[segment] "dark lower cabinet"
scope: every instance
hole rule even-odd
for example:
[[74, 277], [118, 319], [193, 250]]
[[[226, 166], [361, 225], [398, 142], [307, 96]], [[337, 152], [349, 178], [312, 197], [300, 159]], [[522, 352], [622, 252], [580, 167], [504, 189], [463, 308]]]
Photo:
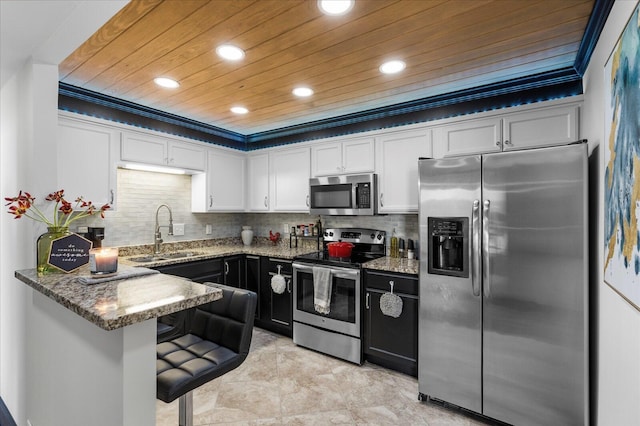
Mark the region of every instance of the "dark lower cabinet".
[[202, 260], [153, 268], [165, 274], [174, 275], [190, 279], [193, 281], [201, 283], [207, 282], [222, 283], [224, 268], [222, 259], [205, 259], [207, 260]]
[[[293, 287], [292, 278], [292, 261], [284, 259], [263, 257], [260, 264], [261, 268], [261, 276], [259, 293], [260, 315], [256, 321], [256, 325], [289, 337], [292, 337], [292, 293]], [[274, 275], [278, 273], [278, 266], [287, 283], [285, 291], [281, 294], [274, 293], [271, 287], [271, 280]]]
[[229, 286], [246, 289], [245, 274], [245, 255], [235, 255], [233, 256], [225, 257], [223, 260], [223, 266], [222, 283]]
[[[259, 256], [249, 255], [245, 255], [245, 279], [246, 289], [255, 292], [259, 298], [260, 294], [261, 270], [261, 262]], [[261, 313], [261, 303], [258, 303], [256, 307], [255, 318], [259, 320]]]
[[[363, 342], [365, 359], [373, 363], [417, 377], [418, 341], [419, 284], [418, 277], [414, 275], [379, 272], [364, 269], [364, 333]], [[393, 281], [393, 293], [400, 297], [402, 301], [402, 313], [396, 318], [384, 314], [380, 305], [381, 298], [385, 293], [390, 292]]]

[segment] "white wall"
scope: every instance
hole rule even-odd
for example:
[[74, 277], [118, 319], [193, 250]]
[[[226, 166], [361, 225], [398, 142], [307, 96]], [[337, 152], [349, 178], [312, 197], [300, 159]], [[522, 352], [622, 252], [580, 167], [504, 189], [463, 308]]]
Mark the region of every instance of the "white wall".
[[[57, 129], [57, 108], [58, 64], [126, 3], [122, 1], [79, 2], [75, 1], [0, 1], [2, 13], [2, 58], [11, 57], [11, 61], [2, 64], [2, 87], [0, 91], [0, 189], [2, 197], [11, 196], [22, 189], [31, 192], [38, 197], [50, 190], [50, 177], [56, 175], [55, 163], [47, 160], [55, 157], [55, 139], [51, 139]], [[39, 228], [25, 219], [16, 221], [3, 211], [0, 215], [0, 396], [18, 425], [27, 425], [28, 395], [26, 368], [28, 332], [26, 326], [31, 301], [29, 288], [14, 278], [14, 270], [35, 267], [35, 238]], [[37, 23], [36, 17], [49, 19], [49, 25], [45, 28]]]
[[596, 180], [591, 195], [597, 197], [597, 211], [591, 211], [595, 218], [597, 236], [596, 240], [597, 248], [593, 253], [598, 257], [591, 262], [598, 266], [594, 270], [596, 282], [595, 290], [597, 302], [591, 305], [595, 307], [596, 331], [594, 336], [597, 349], [595, 362], [596, 368], [594, 380], [596, 404], [591, 407], [596, 410], [595, 416], [598, 425], [623, 425], [640, 424], [640, 311], [636, 310], [605, 283], [602, 278], [604, 253], [603, 230], [603, 181], [604, 171], [603, 150], [607, 149], [604, 125], [605, 87], [604, 66], [637, 3], [635, 0], [622, 0], [615, 3], [589, 64], [583, 80], [585, 99], [582, 120], [581, 135], [589, 140], [590, 148], [593, 152], [590, 164], [592, 168], [591, 175]]
[[[25, 368], [26, 339], [25, 326], [26, 321], [25, 308], [28, 292], [26, 286], [18, 284], [13, 277], [13, 271], [34, 263], [35, 257], [29, 247], [33, 247], [33, 234], [28, 226], [15, 227], [14, 220], [3, 212], [0, 216], [0, 394], [15, 419], [24, 419], [26, 401]], [[2, 171], [0, 178], [0, 191], [3, 197], [15, 193], [18, 183], [26, 182], [26, 169], [19, 167], [22, 148], [18, 141], [23, 140], [24, 128], [19, 125], [21, 84], [19, 78], [15, 76], [4, 85], [0, 94], [0, 167]]]

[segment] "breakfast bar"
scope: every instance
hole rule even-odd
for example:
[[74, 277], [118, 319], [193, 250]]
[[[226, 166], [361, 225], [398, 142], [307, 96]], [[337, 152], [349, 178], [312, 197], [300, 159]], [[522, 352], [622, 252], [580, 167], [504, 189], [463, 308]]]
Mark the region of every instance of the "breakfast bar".
[[116, 276], [110, 281], [93, 283], [87, 265], [70, 274], [54, 274], [39, 276], [35, 269], [15, 271], [15, 277], [32, 288], [26, 327], [27, 334], [26, 365], [29, 396], [26, 410], [31, 426], [54, 425], [129, 425], [142, 426], [155, 424], [156, 388], [155, 348], [156, 344], [156, 317], [168, 314], [220, 299], [223, 293], [219, 289], [180, 278], [147, 270], [121, 265]]

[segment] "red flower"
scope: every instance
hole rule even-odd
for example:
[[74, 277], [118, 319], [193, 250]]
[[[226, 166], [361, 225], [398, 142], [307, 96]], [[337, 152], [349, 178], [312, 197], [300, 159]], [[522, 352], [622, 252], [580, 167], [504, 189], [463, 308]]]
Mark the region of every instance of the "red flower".
[[48, 201], [54, 201], [59, 202], [63, 201], [64, 191], [65, 190], [61, 190], [57, 191], [48, 195], [45, 199]]

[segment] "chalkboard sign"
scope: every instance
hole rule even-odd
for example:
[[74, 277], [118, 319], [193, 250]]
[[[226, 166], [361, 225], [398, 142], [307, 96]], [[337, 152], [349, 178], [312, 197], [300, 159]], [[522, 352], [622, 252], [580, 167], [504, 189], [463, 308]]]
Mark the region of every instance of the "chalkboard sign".
[[76, 234], [71, 234], [52, 241], [50, 254], [48, 264], [57, 268], [67, 273], [71, 272], [88, 263], [89, 261], [89, 251], [92, 247], [92, 242]]

